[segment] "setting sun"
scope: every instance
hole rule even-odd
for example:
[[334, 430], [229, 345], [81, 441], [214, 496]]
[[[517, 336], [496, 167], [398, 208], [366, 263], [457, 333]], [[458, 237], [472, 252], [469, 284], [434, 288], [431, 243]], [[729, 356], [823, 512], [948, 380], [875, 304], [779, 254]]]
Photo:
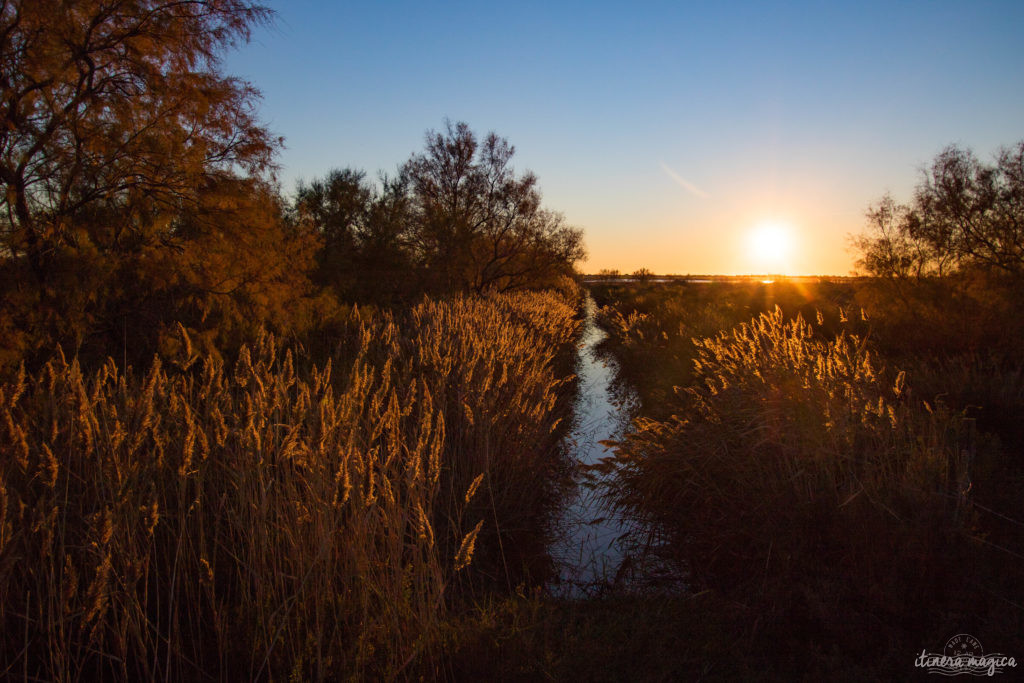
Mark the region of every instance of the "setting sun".
[[784, 222], [776, 221], [765, 221], [756, 225], [749, 234], [748, 243], [750, 261], [755, 268], [770, 272], [783, 272], [789, 269], [790, 260], [793, 250], [793, 227]]

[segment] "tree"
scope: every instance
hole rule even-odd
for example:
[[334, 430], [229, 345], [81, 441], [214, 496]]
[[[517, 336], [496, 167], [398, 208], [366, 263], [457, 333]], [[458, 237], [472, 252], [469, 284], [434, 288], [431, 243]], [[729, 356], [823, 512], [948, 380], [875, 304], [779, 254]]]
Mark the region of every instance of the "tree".
[[365, 222], [358, 229], [357, 279], [353, 290], [357, 299], [393, 303], [408, 299], [418, 289], [420, 282], [414, 267], [411, 245], [412, 205], [408, 178], [401, 174], [391, 177], [383, 174], [380, 178], [380, 191], [375, 190], [369, 204]]
[[868, 211], [869, 232], [854, 243], [861, 253], [858, 265], [871, 275], [899, 278], [922, 278], [955, 274], [962, 276], [973, 270], [1016, 282], [1024, 282], [1024, 145], [1023, 141], [1015, 147], [1000, 150], [993, 165], [980, 163], [971, 151], [951, 146], [938, 155], [919, 183], [910, 204], [899, 204], [888, 195]]
[[399, 301], [414, 290], [417, 283], [412, 267], [409, 242], [411, 200], [407, 178], [402, 175], [395, 177], [382, 176], [376, 185], [368, 182], [364, 171], [347, 168], [331, 170], [324, 178], [298, 184], [293, 211], [297, 225], [320, 236], [321, 244], [317, 257], [316, 281], [319, 285], [330, 287], [339, 295], [361, 301], [386, 302]]
[[425, 152], [411, 156], [394, 177], [382, 176], [377, 183], [368, 183], [364, 172], [350, 168], [330, 171], [324, 178], [298, 185], [293, 212], [297, 225], [317, 233], [323, 241], [318, 258], [320, 284], [330, 286], [343, 297], [380, 302], [397, 302], [423, 289], [441, 294], [560, 285], [559, 278], [572, 273], [574, 264], [584, 256], [581, 231], [566, 225], [562, 216], [542, 207], [536, 177], [529, 172], [518, 176], [510, 165], [515, 148], [492, 132], [481, 143], [465, 123], [448, 124], [445, 133], [427, 132]]
[[[307, 274], [312, 268], [318, 241], [306, 230], [289, 227], [285, 222], [286, 203], [271, 184], [257, 178], [228, 177], [205, 184], [199, 191], [195, 204], [176, 220], [181, 237], [173, 250], [153, 244], [133, 259], [121, 259], [121, 272], [115, 283], [133, 282], [133, 275], [122, 271], [133, 270], [137, 286], [116, 297], [111, 291], [101, 323], [117, 323], [126, 316], [135, 328], [128, 334], [137, 338], [133, 347], [140, 356], [177, 338], [177, 323], [187, 328], [195, 341], [203, 341], [207, 351], [232, 349], [252, 340], [263, 326], [283, 335], [300, 334], [306, 330], [313, 289]], [[114, 328], [114, 342], [119, 341], [119, 329]]]
[[415, 259], [433, 279], [433, 288], [449, 291], [507, 290], [540, 285], [572, 270], [574, 263], [584, 257], [581, 230], [567, 226], [562, 215], [543, 209], [535, 175], [529, 173], [517, 176], [510, 164], [515, 148], [492, 132], [480, 143], [466, 123], [447, 123], [445, 133], [430, 131], [426, 137], [426, 151], [410, 158], [401, 171], [409, 180], [413, 207], [409, 235]]
[[869, 209], [867, 233], [854, 240], [860, 270], [875, 277], [857, 294], [863, 304], [878, 314], [879, 333], [892, 347], [969, 350], [1001, 348], [1020, 333], [1010, 331], [1018, 326], [1024, 290], [1024, 141], [1011, 148], [1000, 149], [993, 164], [981, 163], [971, 151], [952, 146], [945, 149], [923, 173], [910, 202], [903, 204], [888, 196]]
[[350, 168], [331, 170], [324, 179], [315, 179], [309, 184], [300, 181], [297, 189], [295, 203], [295, 213], [299, 224], [321, 236], [322, 244], [318, 257], [317, 280], [319, 284], [332, 286], [341, 291], [349, 290], [355, 264], [357, 236], [367, 221], [374, 190], [366, 181], [364, 172]]
[[248, 38], [254, 25], [269, 18], [269, 10], [242, 0], [119, 0], [7, 0], [0, 5], [0, 176], [5, 221], [0, 252], [11, 258], [25, 258], [40, 284], [47, 281], [62, 250], [131, 251], [149, 244], [174, 242], [174, 215], [196, 203], [199, 189], [213, 177], [227, 177], [238, 171], [261, 173], [269, 169], [278, 143], [255, 119], [254, 104], [258, 94], [251, 85], [219, 73], [219, 58], [224, 49]]
[[307, 312], [311, 294], [307, 277], [316, 241], [309, 232], [287, 224], [273, 177], [273, 156], [281, 144], [256, 119], [257, 92], [251, 85], [220, 72], [223, 51], [249, 38], [252, 29], [272, 16], [269, 10], [245, 0], [0, 0], [0, 203], [0, 331], [11, 349], [0, 356], [0, 373], [21, 361], [42, 362], [57, 344], [91, 362], [107, 356], [146, 363], [182, 323], [196, 339], [229, 350], [257, 328], [268, 324], [278, 332], [296, 332], [316, 316]]

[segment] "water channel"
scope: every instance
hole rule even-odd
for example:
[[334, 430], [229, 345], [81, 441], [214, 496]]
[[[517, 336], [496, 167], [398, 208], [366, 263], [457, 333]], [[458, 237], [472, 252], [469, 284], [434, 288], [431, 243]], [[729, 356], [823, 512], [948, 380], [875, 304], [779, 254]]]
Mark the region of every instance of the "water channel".
[[637, 405], [636, 394], [618, 380], [616, 361], [597, 349], [607, 335], [597, 324], [595, 300], [588, 294], [584, 306], [585, 318], [578, 355], [576, 373], [579, 379], [574, 428], [566, 438], [566, 450], [578, 463], [574, 489], [569, 494], [557, 524], [558, 539], [549, 550], [559, 567], [559, 576], [552, 588], [554, 592], [573, 597], [583, 597], [617, 584], [625, 556], [624, 537], [633, 527], [634, 522], [612, 513], [601, 499], [602, 480], [594, 474], [586, 472], [585, 466], [595, 464], [612, 453], [601, 441], [618, 438], [628, 426]]

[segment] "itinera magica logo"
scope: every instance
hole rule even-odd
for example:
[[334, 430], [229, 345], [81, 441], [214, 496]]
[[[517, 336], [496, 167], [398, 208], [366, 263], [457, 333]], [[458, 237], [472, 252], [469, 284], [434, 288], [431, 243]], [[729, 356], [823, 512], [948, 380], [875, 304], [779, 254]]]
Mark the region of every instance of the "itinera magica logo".
[[931, 653], [924, 650], [916, 658], [914, 667], [923, 668], [929, 673], [951, 676], [963, 674], [977, 676], [994, 676], [1017, 666], [1016, 660], [1010, 656], [995, 652], [986, 654], [979, 640], [970, 634], [957, 634], [948, 640], [942, 653]]

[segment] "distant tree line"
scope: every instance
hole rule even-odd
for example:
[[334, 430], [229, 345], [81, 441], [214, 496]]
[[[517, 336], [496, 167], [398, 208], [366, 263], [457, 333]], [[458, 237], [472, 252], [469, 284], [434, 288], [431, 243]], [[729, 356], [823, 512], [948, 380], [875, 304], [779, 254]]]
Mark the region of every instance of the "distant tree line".
[[552, 286], [583, 256], [581, 232], [566, 225], [561, 216], [542, 207], [536, 177], [511, 169], [512, 145], [492, 133], [481, 141], [462, 122], [428, 135], [426, 150], [409, 158], [396, 175], [370, 184], [362, 171], [342, 170], [300, 186], [294, 199], [284, 196], [275, 180], [275, 156], [282, 145], [256, 117], [257, 89], [221, 71], [221, 55], [271, 18], [270, 10], [243, 0], [199, 0], [191, 2], [73, 0], [13, 0], [0, 5], [0, 335], [0, 370], [47, 357], [57, 347], [87, 357], [144, 361], [169, 344], [179, 323], [210, 349], [236, 346], [262, 326], [293, 336], [325, 327], [351, 303], [397, 304], [426, 292], [439, 295]]

